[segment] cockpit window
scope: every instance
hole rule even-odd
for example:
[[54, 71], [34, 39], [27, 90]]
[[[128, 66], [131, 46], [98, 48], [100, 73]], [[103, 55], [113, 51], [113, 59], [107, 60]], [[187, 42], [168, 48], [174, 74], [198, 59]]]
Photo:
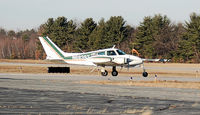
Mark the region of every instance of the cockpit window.
[[119, 55], [125, 55], [125, 53], [124, 52], [120, 50], [116, 50]]
[[98, 55], [105, 55], [105, 54], [104, 50], [103, 52], [98, 52]]
[[111, 50], [112, 51], [107, 51], [107, 55], [109, 56], [112, 55], [116, 55], [115, 51]]

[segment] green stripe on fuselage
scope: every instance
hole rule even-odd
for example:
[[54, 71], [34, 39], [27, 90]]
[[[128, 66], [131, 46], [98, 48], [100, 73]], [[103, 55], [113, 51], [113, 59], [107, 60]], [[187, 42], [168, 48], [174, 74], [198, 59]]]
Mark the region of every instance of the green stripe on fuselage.
[[46, 37], [42, 37], [46, 40], [44, 41], [47, 41], [52, 48], [64, 59], [72, 59], [72, 56], [66, 57], [53, 45]]

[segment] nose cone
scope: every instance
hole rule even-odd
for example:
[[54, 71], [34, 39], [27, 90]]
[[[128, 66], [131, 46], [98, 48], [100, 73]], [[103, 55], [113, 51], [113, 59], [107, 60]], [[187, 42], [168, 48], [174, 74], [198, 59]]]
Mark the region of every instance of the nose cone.
[[136, 56], [130, 56], [131, 61], [132, 60], [129, 64], [130, 65], [139, 65], [143, 63], [142, 59]]

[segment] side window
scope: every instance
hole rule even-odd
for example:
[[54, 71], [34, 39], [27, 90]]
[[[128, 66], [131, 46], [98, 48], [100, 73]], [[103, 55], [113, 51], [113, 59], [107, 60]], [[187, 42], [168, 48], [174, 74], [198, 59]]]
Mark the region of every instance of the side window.
[[113, 55], [112, 56], [117, 54], [112, 50], [111, 51], [107, 51], [107, 55], [109, 56]]
[[98, 52], [98, 55], [105, 55], [105, 52]]

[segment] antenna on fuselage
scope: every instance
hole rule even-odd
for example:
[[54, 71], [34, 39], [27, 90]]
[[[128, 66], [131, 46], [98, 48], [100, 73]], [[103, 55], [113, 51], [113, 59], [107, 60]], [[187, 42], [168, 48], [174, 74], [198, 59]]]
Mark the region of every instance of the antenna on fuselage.
[[114, 44], [112, 48], [113, 48], [114, 50], [115, 46]]

